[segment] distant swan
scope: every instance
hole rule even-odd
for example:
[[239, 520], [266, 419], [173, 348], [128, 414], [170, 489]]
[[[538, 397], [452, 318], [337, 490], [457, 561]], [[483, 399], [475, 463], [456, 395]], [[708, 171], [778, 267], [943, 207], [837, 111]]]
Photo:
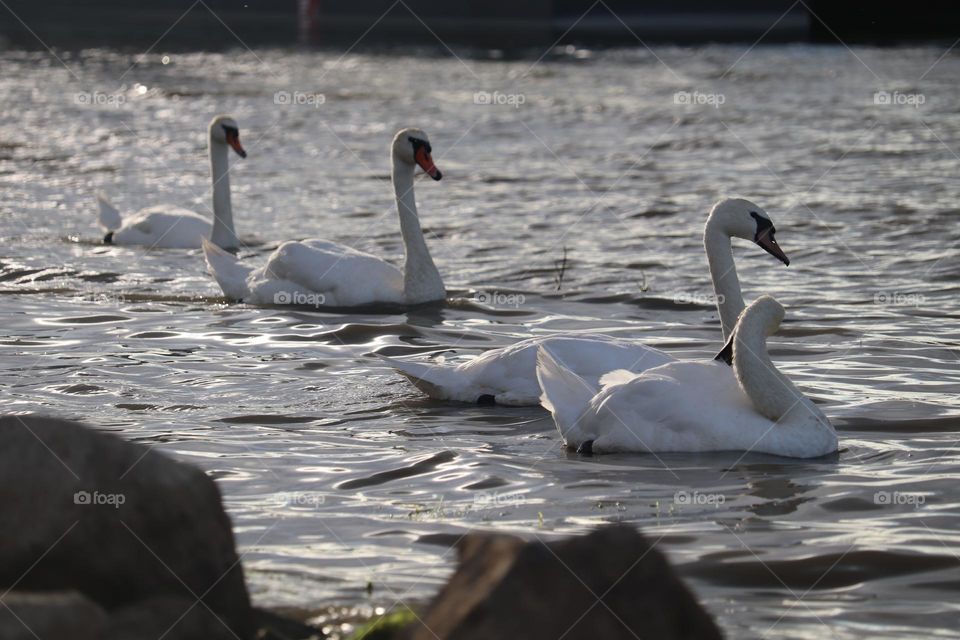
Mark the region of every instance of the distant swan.
[[729, 342], [733, 368], [720, 361], [677, 361], [639, 373], [614, 371], [600, 379], [601, 389], [565, 367], [555, 358], [549, 345], [539, 347], [537, 376], [542, 387], [542, 403], [551, 413], [565, 444], [584, 452], [664, 452], [751, 451], [798, 458], [818, 457], [837, 450], [837, 436], [826, 415], [774, 366], [767, 352], [766, 338], [777, 330], [784, 316], [784, 308], [771, 296], [761, 296], [744, 311]]
[[419, 129], [407, 128], [397, 133], [391, 147], [392, 177], [405, 251], [403, 270], [375, 256], [338, 243], [324, 240], [293, 241], [284, 243], [269, 256], [265, 265], [255, 270], [245, 266], [234, 256], [205, 241], [204, 248], [208, 269], [228, 298], [253, 304], [311, 304], [335, 307], [353, 307], [377, 303], [416, 304], [444, 299], [446, 294], [444, 284], [429, 252], [419, 220], [413, 191], [415, 168], [418, 164], [435, 181], [443, 177], [432, 161], [432, 149], [426, 134]]
[[[616, 339], [603, 335], [530, 338], [506, 347], [490, 350], [471, 360], [455, 366], [380, 357], [410, 380], [418, 388], [434, 399], [522, 406], [539, 404], [540, 388], [536, 379], [537, 350], [541, 344], [548, 344], [551, 352], [563, 362], [575, 367], [578, 374], [594, 384], [606, 373], [618, 369], [641, 371], [673, 361], [672, 357], [658, 350], [630, 340]], [[754, 203], [743, 199], [723, 199], [713, 206], [704, 227], [704, 243], [725, 339], [729, 336], [744, 305], [740, 284], [736, 272], [730, 239], [736, 237], [751, 240], [788, 266], [790, 261], [776, 242], [774, 226], [766, 212]]]
[[106, 230], [104, 244], [133, 245], [144, 245], [150, 248], [200, 248], [203, 240], [209, 238], [214, 244], [225, 249], [237, 249], [238, 241], [233, 222], [228, 171], [228, 146], [244, 159], [247, 155], [240, 142], [238, 125], [231, 116], [221, 115], [214, 118], [209, 125], [209, 138], [208, 149], [211, 166], [213, 197], [213, 224], [206, 216], [172, 205], [160, 205], [146, 208], [124, 218], [102, 192], [97, 195], [99, 215], [98, 222]]

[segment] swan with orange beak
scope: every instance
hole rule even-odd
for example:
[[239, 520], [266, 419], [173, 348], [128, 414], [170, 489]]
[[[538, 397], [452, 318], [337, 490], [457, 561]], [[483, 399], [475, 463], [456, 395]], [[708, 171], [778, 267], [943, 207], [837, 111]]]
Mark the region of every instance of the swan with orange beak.
[[239, 126], [230, 115], [218, 115], [208, 125], [208, 150], [210, 161], [212, 185], [212, 223], [209, 216], [172, 205], [159, 205], [146, 208], [128, 216], [122, 216], [104, 194], [98, 194], [98, 222], [105, 231], [104, 244], [141, 245], [150, 248], [200, 248], [202, 240], [206, 239], [223, 249], [234, 250], [240, 245], [234, 226], [230, 194], [228, 148], [244, 159], [247, 155], [240, 141]]
[[421, 129], [407, 128], [396, 133], [391, 146], [392, 179], [406, 259], [400, 268], [375, 256], [332, 241], [315, 239], [284, 243], [269, 256], [265, 265], [256, 269], [245, 266], [234, 256], [209, 242], [203, 244], [209, 271], [228, 298], [254, 304], [274, 304], [340, 308], [384, 304], [412, 305], [441, 300], [446, 296], [444, 284], [429, 252], [420, 223], [414, 196], [414, 178], [418, 166], [436, 182], [443, 176], [435, 164], [428, 136]]

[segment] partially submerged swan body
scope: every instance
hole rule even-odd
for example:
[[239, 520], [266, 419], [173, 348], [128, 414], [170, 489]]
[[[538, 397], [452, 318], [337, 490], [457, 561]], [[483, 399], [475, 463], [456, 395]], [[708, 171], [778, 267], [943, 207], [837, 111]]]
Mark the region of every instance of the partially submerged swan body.
[[239, 245], [234, 226], [230, 195], [228, 147], [245, 159], [246, 153], [239, 140], [239, 130], [235, 120], [231, 116], [221, 115], [213, 119], [208, 128], [208, 152], [210, 157], [213, 198], [213, 222], [208, 217], [174, 205], [161, 205], [148, 207], [124, 218], [104, 194], [98, 193], [98, 222], [105, 231], [104, 244], [140, 245], [152, 248], [201, 248], [203, 240], [209, 238], [212, 243], [224, 249], [236, 249]]
[[255, 269], [245, 265], [232, 255], [205, 241], [203, 246], [208, 269], [228, 298], [254, 304], [309, 304], [332, 307], [354, 307], [380, 303], [410, 305], [445, 299], [446, 292], [442, 279], [430, 255], [419, 220], [414, 195], [414, 173], [418, 165], [435, 181], [443, 176], [433, 163], [431, 145], [425, 133], [419, 129], [407, 128], [397, 133], [391, 147], [392, 177], [405, 252], [405, 261], [402, 269], [372, 255], [335, 242], [314, 239], [284, 243], [269, 256], [265, 265]]
[[[435, 363], [383, 358], [389, 365], [408, 378], [419, 389], [434, 399], [474, 403], [478, 402], [522, 406], [539, 405], [540, 391], [536, 372], [538, 348], [546, 345], [559, 361], [572, 368], [582, 377], [595, 385], [603, 374], [619, 369], [638, 372], [673, 361], [672, 357], [658, 350], [636, 342], [599, 335], [589, 336], [560, 336], [527, 339], [507, 347], [491, 350], [469, 361], [454, 366]], [[724, 199], [714, 205], [705, 224], [704, 243], [725, 339], [729, 336], [744, 305], [731, 247], [731, 238], [737, 237], [752, 241], [789, 266], [789, 260], [776, 242], [775, 229], [768, 215], [754, 203], [741, 199]]]
[[784, 316], [784, 308], [771, 296], [761, 296], [742, 313], [730, 342], [732, 349], [732, 368], [722, 361], [676, 361], [638, 373], [621, 370], [603, 376], [598, 388], [556, 360], [549, 345], [540, 346], [537, 373], [542, 390], [542, 405], [550, 411], [566, 446], [590, 453], [631, 452], [683, 452], [750, 451], [797, 458], [819, 457], [836, 451], [838, 443], [835, 430], [823, 412], [774, 366], [767, 353], [766, 338], [777, 330]]
[[404, 375], [419, 389], [434, 399], [463, 402], [512, 406], [534, 406], [539, 404], [540, 389], [536, 379], [537, 351], [540, 345], [548, 344], [561, 361], [575, 364], [579, 374], [595, 383], [605, 374], [616, 369], [640, 370], [671, 362], [672, 358], [659, 350], [629, 341], [600, 335], [583, 337], [561, 336], [546, 338], [530, 338], [504, 348], [490, 350], [473, 359], [454, 366], [381, 357], [388, 364]]

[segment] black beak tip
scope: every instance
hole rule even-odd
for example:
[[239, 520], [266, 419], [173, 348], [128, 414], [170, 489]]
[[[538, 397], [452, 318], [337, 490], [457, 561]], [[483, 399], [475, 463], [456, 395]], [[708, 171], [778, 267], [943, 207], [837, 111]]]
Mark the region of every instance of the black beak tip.
[[785, 266], [789, 266], [790, 264], [790, 259], [786, 257], [785, 256], [782, 260]]
[[436, 181], [440, 181], [442, 178], [442, 174], [438, 169], [433, 175], [431, 175], [432, 179]]
[[247, 156], [247, 152], [245, 151], [241, 151], [237, 153], [240, 157], [245, 159]]

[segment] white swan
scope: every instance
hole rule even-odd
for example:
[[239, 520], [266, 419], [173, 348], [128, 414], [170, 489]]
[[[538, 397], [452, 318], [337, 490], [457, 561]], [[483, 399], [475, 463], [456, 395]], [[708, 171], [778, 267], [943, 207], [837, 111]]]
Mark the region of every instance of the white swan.
[[444, 299], [446, 295], [444, 284], [428, 250], [418, 217], [413, 188], [415, 168], [418, 164], [435, 181], [443, 177], [432, 161], [430, 141], [420, 129], [408, 128], [397, 132], [391, 145], [392, 177], [405, 251], [403, 271], [377, 257], [334, 242], [317, 240], [284, 243], [271, 254], [263, 267], [255, 270], [245, 266], [232, 255], [207, 242], [203, 245], [209, 271], [228, 298], [255, 304], [309, 304], [336, 307], [352, 307], [377, 303], [416, 304]]
[[123, 217], [102, 192], [98, 194], [98, 222], [106, 230], [104, 244], [133, 245], [145, 245], [151, 248], [201, 248], [202, 240], [209, 237], [215, 244], [226, 249], [236, 249], [239, 245], [233, 222], [228, 171], [228, 146], [244, 159], [247, 155], [240, 142], [238, 126], [232, 117], [220, 114], [212, 120], [208, 129], [209, 137], [208, 150], [211, 166], [214, 220], [212, 224], [206, 216], [172, 205], [162, 205], [145, 208], [130, 216]]
[[[619, 369], [640, 371], [672, 361], [672, 357], [656, 349], [631, 341], [598, 335], [594, 336], [563, 336], [527, 339], [510, 346], [488, 351], [474, 359], [455, 366], [380, 357], [406, 377], [423, 392], [435, 399], [523, 406], [539, 404], [540, 388], [536, 379], [537, 349], [542, 344], [549, 344], [551, 352], [563, 362], [576, 365], [577, 374], [595, 384], [604, 373]], [[713, 206], [705, 224], [704, 243], [725, 339], [730, 335], [744, 303], [731, 248], [731, 238], [738, 237], [753, 241], [787, 265], [790, 261], [776, 243], [774, 227], [768, 215], [754, 203], [743, 199], [723, 199]]]
[[731, 340], [733, 369], [721, 361], [677, 361], [642, 372], [614, 371], [601, 378], [599, 389], [558, 362], [548, 345], [539, 347], [537, 376], [542, 387], [542, 405], [550, 411], [565, 443], [585, 453], [630, 452], [660, 452], [751, 451], [798, 458], [819, 457], [837, 450], [837, 436], [827, 417], [774, 366], [767, 353], [766, 338], [777, 330], [784, 316], [784, 308], [771, 296], [761, 296], [742, 313]]

